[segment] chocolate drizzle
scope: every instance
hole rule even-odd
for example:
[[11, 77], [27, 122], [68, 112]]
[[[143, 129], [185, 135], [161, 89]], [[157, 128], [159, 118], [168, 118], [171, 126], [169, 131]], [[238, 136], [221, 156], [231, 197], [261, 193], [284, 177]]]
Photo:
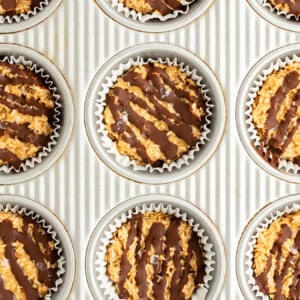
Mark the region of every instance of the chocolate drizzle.
[[[54, 121], [54, 116], [55, 112], [54, 108], [49, 108], [41, 101], [40, 96], [37, 97], [29, 96], [36, 87], [40, 87], [46, 89], [46, 85], [40, 77], [27, 68], [20, 65], [15, 65], [4, 62], [0, 62], [0, 67], [6, 69], [7, 73], [1, 72], [0, 75], [0, 105], [5, 106], [6, 110], [5, 115], [16, 111], [20, 114], [34, 117], [39, 116], [46, 116], [49, 124], [52, 128]], [[50, 139], [49, 135], [38, 134], [33, 129], [29, 128], [30, 124], [28, 123], [16, 123], [12, 121], [7, 121], [1, 118], [0, 121], [0, 137], [6, 135], [14, 139], [17, 139], [22, 142], [31, 144], [37, 147], [39, 150], [48, 145]], [[23, 161], [17, 157], [17, 154], [10, 151], [2, 146], [0, 150], [0, 158], [1, 162], [17, 169], [19, 168]], [[18, 96], [9, 90], [14, 88], [22, 93]], [[10, 89], [7, 88], [9, 85]]]
[[[300, 90], [297, 90], [291, 105], [289, 109], [285, 112], [284, 119], [278, 122], [277, 115], [281, 108], [287, 95], [300, 84], [300, 80], [298, 72], [292, 71], [285, 76], [282, 84], [278, 89], [275, 94], [270, 100], [270, 107], [267, 113], [267, 117], [264, 126], [264, 130], [259, 130], [259, 133], [262, 138], [261, 146], [257, 149], [261, 156], [265, 157], [273, 166], [277, 167], [281, 156], [286, 150], [291, 142], [300, 124], [300, 119], [297, 118], [297, 110], [300, 104]], [[294, 158], [293, 162], [300, 165], [298, 158]], [[267, 150], [263, 149], [266, 147]], [[270, 132], [272, 132], [270, 137]]]
[[[184, 256], [179, 235], [179, 227], [182, 221], [178, 218], [170, 216], [170, 226], [167, 228], [161, 223], [157, 221], [152, 224], [149, 229], [149, 233], [142, 239], [142, 232], [144, 215], [138, 214], [133, 216], [129, 222], [130, 226], [127, 239], [126, 246], [121, 258], [118, 290], [120, 299], [129, 299], [130, 296], [124, 285], [129, 276], [129, 272], [133, 267], [130, 263], [128, 257], [128, 253], [131, 247], [135, 247], [134, 254], [136, 269], [135, 281], [138, 289], [138, 299], [149, 300], [148, 293], [151, 288], [154, 299], [161, 300], [165, 300], [165, 290], [169, 288], [171, 300], [185, 300], [185, 296], [182, 290], [188, 281], [189, 275], [193, 275], [194, 285], [196, 289], [203, 282], [205, 273], [205, 263], [199, 238], [195, 232], [191, 232], [191, 237], [188, 241], [188, 254]], [[167, 286], [167, 273], [168, 265], [172, 262], [174, 266], [174, 272], [169, 286]], [[150, 263], [153, 268], [152, 287], [148, 285], [148, 276], [146, 270]], [[195, 259], [197, 269], [193, 270], [191, 266], [191, 259]], [[150, 251], [154, 252], [150, 257]]]
[[180, 0], [146, 0], [146, 1], [151, 7], [153, 11], [157, 11], [158, 12], [162, 15], [164, 16], [170, 14], [172, 14], [174, 10], [183, 10], [183, 5], [182, 5]]
[[[0, 0], [0, 4], [5, 11], [5, 14], [8, 15], [13, 15], [17, 14], [16, 9], [17, 9], [17, 5], [18, 1], [16, 0]], [[34, 10], [33, 9], [40, 6], [40, 3], [44, 0], [31, 0], [30, 7], [29, 11], [30, 10]]]
[[9, 291], [5, 289], [3, 280], [2, 280], [0, 276], [0, 300], [15, 300], [14, 294]]
[[[133, 104], [145, 110], [149, 114], [159, 120], [163, 121], [173, 133], [187, 144], [189, 148], [194, 147], [199, 140], [193, 133], [192, 126], [195, 126], [199, 131], [203, 122], [203, 118], [197, 117], [191, 110], [192, 105], [198, 109], [202, 108], [204, 112], [206, 107], [201, 91], [189, 81], [183, 82], [187, 87], [193, 91], [194, 95], [182, 89], [178, 89], [172, 81], [167, 73], [164, 69], [150, 63], [144, 66], [146, 73], [146, 78], [144, 78], [138, 73], [131, 69], [121, 77], [121, 78], [131, 86], [139, 88], [150, 103], [150, 105], [143, 99], [126, 89], [115, 86], [107, 98], [107, 106], [111, 112], [115, 123], [111, 125], [111, 130], [132, 147], [134, 147], [144, 164], [150, 164], [154, 166], [162, 164], [157, 161], [151, 161], [144, 146], [131, 129], [129, 123], [135, 126], [143, 136], [158, 145], [161, 151], [169, 162], [178, 159], [178, 146], [169, 140], [169, 131], [159, 130], [154, 124], [143, 117], [134, 109]], [[174, 112], [167, 109], [163, 102], [173, 108]]]
[[[272, 299], [277, 300], [282, 300], [287, 299], [283, 292], [283, 287], [285, 283], [285, 279], [287, 275], [290, 270], [292, 273], [292, 282], [289, 287], [289, 300], [295, 300], [300, 299], [300, 284], [299, 280], [300, 276], [300, 232], [299, 230], [294, 238], [294, 243], [293, 248], [290, 252], [285, 258], [283, 255], [283, 246], [286, 241], [292, 238], [292, 230], [286, 223], [281, 226], [280, 232], [278, 238], [274, 243], [272, 247], [265, 267], [262, 273], [255, 278], [255, 279], [260, 291], [266, 294], [272, 293], [273, 296]], [[270, 291], [269, 282], [271, 276], [273, 276], [274, 284], [276, 289], [274, 293]], [[271, 270], [275, 263], [275, 266], [273, 275], [270, 275]]]
[[[30, 257], [31, 261], [33, 261], [38, 273], [38, 278], [39, 282], [44, 284], [49, 288], [54, 287], [57, 279], [57, 268], [48, 268], [45, 261], [48, 260], [51, 264], [55, 264], [59, 255], [50, 248], [49, 244], [52, 240], [48, 234], [42, 232], [39, 224], [34, 221], [29, 217], [23, 216], [23, 226], [21, 232], [14, 228], [12, 223], [8, 218], [0, 223], [0, 238], [5, 245], [5, 256], [9, 263], [12, 272], [18, 283], [26, 295], [26, 299], [35, 300], [44, 299], [39, 294], [37, 289], [33, 287], [33, 284], [25, 274], [22, 268], [19, 264], [15, 253], [16, 249], [15, 242], [19, 242], [24, 245], [24, 250]], [[9, 292], [4, 290], [4, 286], [1, 286], [3, 282], [4, 278], [0, 279], [0, 295], [0, 299], [14, 299], [14, 297], [9, 298]], [[29, 224], [32, 229], [32, 237], [29, 233]], [[41, 250], [41, 244], [44, 250]]]
[[299, 15], [300, 13], [300, 0], [274, 0], [274, 2], [278, 5], [282, 4], [283, 5], [287, 5], [289, 9], [289, 12], [295, 15]]

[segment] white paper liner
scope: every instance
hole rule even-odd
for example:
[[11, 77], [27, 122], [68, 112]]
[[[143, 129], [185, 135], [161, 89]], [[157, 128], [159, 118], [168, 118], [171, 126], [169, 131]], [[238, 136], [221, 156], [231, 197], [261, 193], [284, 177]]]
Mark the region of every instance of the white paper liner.
[[255, 233], [251, 236], [250, 240], [247, 245], [247, 249], [245, 255], [247, 259], [245, 263], [247, 267], [245, 273], [248, 278], [247, 281], [252, 291], [258, 299], [268, 300], [271, 298], [260, 291], [256, 283], [254, 276], [253, 263], [254, 257], [253, 252], [254, 254], [254, 247], [256, 244], [257, 239], [261, 231], [265, 230], [267, 228], [275, 221], [284, 215], [299, 211], [300, 209], [300, 204], [294, 203], [292, 205], [286, 206], [279, 210], [273, 212], [267, 216], [264, 217], [257, 228]]
[[[161, 21], [163, 22], [172, 19], [176, 18], [180, 15], [186, 15], [189, 11], [190, 6], [192, 3], [196, 1], [197, 0], [183, 0], [181, 3], [184, 9], [182, 10], [175, 10], [170, 14], [163, 16], [157, 13], [145, 14], [144, 14], [133, 9], [127, 7], [122, 3], [117, 0], [105, 0], [109, 3], [110, 3], [113, 8], [117, 10], [118, 13], [123, 14], [126, 18], [131, 17], [134, 21], [138, 21], [144, 23], [148, 21]], [[197, 1], [201, 1], [203, 0], [199, 0]]]
[[33, 10], [29, 10], [28, 12], [17, 15], [10, 16], [6, 15], [0, 15], [0, 24], [7, 24], [18, 23], [24, 20], [28, 20], [31, 17], [37, 15], [40, 11], [44, 10], [44, 8], [48, 6], [50, 0], [44, 0], [40, 2], [39, 6], [35, 7]]
[[98, 250], [96, 253], [97, 258], [95, 264], [96, 271], [98, 275], [97, 278], [101, 289], [103, 289], [106, 299], [113, 300], [120, 300], [116, 292], [114, 284], [109, 278], [106, 273], [106, 265], [105, 258], [108, 246], [113, 236], [113, 233], [136, 214], [148, 212], [161, 212], [165, 214], [172, 215], [183, 220], [189, 224], [194, 232], [196, 232], [201, 242], [205, 260], [205, 271], [204, 282], [194, 293], [191, 300], [205, 300], [209, 287], [209, 281], [213, 280], [211, 274], [214, 270], [215, 260], [212, 258], [216, 255], [213, 249], [213, 245], [209, 242], [204, 229], [193, 219], [189, 219], [186, 214], [181, 209], [172, 207], [171, 205], [149, 203], [139, 207], [138, 206], [115, 218], [115, 220], [109, 225], [109, 229], [104, 232], [99, 242]]
[[6, 56], [0, 59], [1, 62], [6, 62], [12, 64], [21, 64], [30, 68], [30, 70], [37, 74], [42, 78], [48, 89], [51, 93], [55, 105], [54, 112], [55, 110], [53, 126], [53, 131], [50, 136], [50, 140], [47, 146], [45, 146], [38, 152], [36, 156], [28, 159], [24, 161], [18, 169], [16, 169], [12, 166], [4, 165], [0, 167], [0, 172], [2, 171], [8, 174], [11, 172], [19, 173], [19, 172], [28, 170], [26, 168], [33, 168], [36, 164], [40, 164], [44, 158], [48, 155], [57, 143], [59, 136], [59, 132], [61, 127], [60, 122], [61, 124], [60, 118], [62, 106], [61, 103], [61, 97], [58, 93], [57, 89], [54, 84], [54, 83], [50, 77], [42, 67], [38, 66], [30, 60], [22, 56], [17, 57], [11, 56]]
[[262, 5], [262, 6], [267, 8], [273, 13], [274, 13], [279, 16], [284, 17], [289, 20], [294, 21], [298, 21], [300, 20], [300, 16], [295, 15], [284, 11], [273, 5], [272, 4], [269, 0], [258, 0]]
[[33, 211], [29, 210], [26, 208], [19, 205], [12, 205], [8, 204], [4, 205], [0, 204], [0, 211], [11, 212], [21, 215], [25, 216], [30, 217], [39, 224], [40, 224], [47, 234], [49, 234], [54, 242], [54, 248], [58, 254], [57, 269], [58, 269], [57, 274], [57, 279], [55, 283], [55, 287], [50, 288], [48, 293], [44, 297], [45, 300], [51, 300], [52, 296], [58, 291], [59, 287], [63, 282], [63, 276], [65, 273], [65, 268], [64, 266], [66, 263], [65, 257], [63, 255], [63, 250], [60, 246], [60, 242], [58, 238], [58, 234], [55, 232], [53, 227], [44, 219], [38, 214]]
[[[274, 72], [286, 67], [286, 66], [296, 62], [300, 62], [300, 57], [295, 54], [291, 57], [287, 57], [283, 59], [277, 58], [276, 61], [272, 62], [270, 66], [266, 69], [265, 69], [259, 74], [257, 79], [253, 83], [253, 84], [249, 90], [248, 97], [246, 104], [246, 111], [245, 109], [247, 129], [249, 136], [250, 141], [257, 149], [260, 145], [261, 140], [259, 136], [252, 117], [253, 105], [259, 91], [262, 87], [268, 75], [272, 74]], [[277, 169], [289, 173], [296, 175], [300, 173], [300, 167], [296, 164], [288, 160], [280, 159]], [[264, 153], [266, 153], [267, 149], [265, 146], [263, 149]]]
[[[103, 145], [107, 150], [107, 152], [113, 155], [117, 163], [118, 163], [124, 167], [131, 167], [135, 171], [148, 171], [151, 173], [157, 171], [162, 173], [166, 170], [170, 172], [175, 168], [180, 169], [184, 164], [188, 166], [193, 159], [196, 153], [201, 150], [201, 146], [209, 142], [209, 135], [211, 132], [210, 128], [212, 112], [214, 105], [208, 95], [209, 90], [204, 83], [202, 83], [203, 78], [197, 74], [196, 69], [189, 70], [191, 69], [183, 63], [179, 63], [176, 58], [172, 59], [168, 58], [164, 59], [161, 58], [157, 59], [137, 57], [137, 59], [131, 59], [125, 64], [120, 64], [118, 68], [112, 71], [112, 75], [106, 78], [106, 82], [101, 85], [101, 89], [97, 95], [96, 101], [96, 115], [98, 120], [96, 121], [97, 131], [99, 134]], [[144, 65], [150, 63], [154, 63], [156, 62], [172, 66], [176, 66], [189, 77], [194, 80], [202, 92], [206, 104], [205, 121], [203, 125], [201, 126], [199, 142], [191, 149], [176, 160], [170, 163], [171, 164], [164, 163], [162, 167], [154, 167], [149, 164], [145, 165], [139, 165], [136, 160], [132, 160], [129, 156], [121, 155], [118, 151], [116, 144], [109, 136], [103, 120], [103, 112], [105, 108], [107, 95], [117, 80], [122, 75], [133, 66]]]

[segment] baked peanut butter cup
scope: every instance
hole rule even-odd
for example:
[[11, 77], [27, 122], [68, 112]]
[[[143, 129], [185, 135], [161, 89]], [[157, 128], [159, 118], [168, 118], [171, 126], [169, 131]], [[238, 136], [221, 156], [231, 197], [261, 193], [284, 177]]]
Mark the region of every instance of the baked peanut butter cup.
[[0, 166], [6, 165], [18, 170], [23, 162], [30, 158], [36, 157], [39, 152], [50, 142], [50, 137], [54, 129], [55, 102], [43, 78], [38, 75], [22, 64], [11, 64], [7, 62], [0, 62]]
[[254, 247], [254, 258], [253, 267], [256, 283], [260, 291], [270, 297], [270, 299], [279, 300], [286, 299], [293, 300], [300, 299], [300, 283], [299, 279], [300, 269], [300, 211], [287, 214], [279, 218], [275, 221], [267, 228], [261, 231], [258, 236], [256, 244]]
[[154, 167], [162, 167], [164, 163], [169, 164], [179, 158], [190, 150], [194, 148], [199, 141], [201, 134], [201, 127], [205, 121], [206, 104], [201, 89], [197, 85], [195, 81], [190, 78], [176, 66], [171, 66], [157, 62], [132, 67], [120, 77], [111, 89], [107, 97], [106, 104], [103, 114], [103, 119], [110, 138], [115, 141], [118, 151], [122, 155], [127, 155], [141, 165], [150, 165]]
[[253, 107], [252, 115], [254, 123], [261, 141], [261, 145], [258, 151], [264, 157], [273, 165], [277, 168], [281, 159], [293, 162], [300, 166], [300, 75], [300, 62], [295, 62], [268, 75], [255, 100]]
[[58, 267], [58, 253], [55, 247], [55, 242], [52, 238], [38, 222], [31, 217], [8, 211], [0, 211], [0, 299], [11, 300], [34, 300], [45, 299], [45, 296], [50, 293], [50, 289], [56, 286]]
[[166, 299], [179, 300], [191, 299], [196, 289], [204, 283], [205, 269], [205, 260], [200, 239], [188, 223], [172, 215], [168, 215], [161, 212], [146, 212], [133, 215], [131, 219], [124, 224], [114, 232], [110, 243], [107, 247], [107, 253], [105, 258], [107, 266], [107, 275], [114, 284], [120, 299], [141, 299], [162, 300]]

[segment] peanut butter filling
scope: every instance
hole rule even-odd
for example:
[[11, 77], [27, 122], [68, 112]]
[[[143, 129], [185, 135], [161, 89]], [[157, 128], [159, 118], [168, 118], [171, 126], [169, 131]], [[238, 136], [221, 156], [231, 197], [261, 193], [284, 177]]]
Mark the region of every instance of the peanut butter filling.
[[198, 237], [188, 224], [178, 218], [160, 213], [153, 212], [153, 213], [146, 212], [145, 214], [139, 214], [134, 216], [114, 233], [110, 243], [107, 248], [107, 252], [105, 260], [107, 264], [107, 274], [114, 283], [120, 299], [138, 300], [136, 299], [162, 300], [182, 300], [191, 299], [194, 292], [203, 282], [205, 271], [205, 266], [202, 248]]
[[185, 74], [179, 68], [158, 63], [150, 63], [142, 66], [133, 67], [117, 80], [107, 98], [107, 105], [104, 111], [104, 122], [111, 139], [115, 141], [120, 155], [127, 155], [141, 165], [150, 164], [155, 167], [159, 167], [166, 163], [174, 161], [196, 145], [200, 138], [200, 130], [204, 120], [206, 105], [201, 91], [194, 81]]

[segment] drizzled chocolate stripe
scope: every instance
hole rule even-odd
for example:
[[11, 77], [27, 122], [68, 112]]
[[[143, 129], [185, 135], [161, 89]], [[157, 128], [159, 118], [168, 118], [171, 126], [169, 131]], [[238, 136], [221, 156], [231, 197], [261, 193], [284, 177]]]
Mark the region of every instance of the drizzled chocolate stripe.
[[296, 15], [300, 14], [300, 0], [274, 0], [277, 5], [283, 4], [284, 5], [288, 5], [289, 8], [289, 12]]
[[[130, 146], [135, 147], [139, 155], [144, 163], [150, 163], [154, 166], [160, 166], [163, 162], [158, 161], [152, 162], [142, 144], [132, 132], [128, 125], [128, 121], [140, 130], [141, 134], [159, 146], [161, 151], [168, 161], [177, 159], [178, 146], [168, 140], [168, 132], [158, 130], [151, 122], [147, 121], [137, 113], [130, 103], [137, 105], [155, 118], [166, 123], [168, 127], [176, 136], [184, 141], [190, 147], [194, 147], [199, 140], [193, 133], [192, 126], [195, 126], [200, 131], [201, 126], [204, 122], [204, 118], [200, 118], [193, 114], [191, 108], [192, 104], [198, 111], [201, 107], [205, 112], [206, 105], [201, 90], [188, 81], [183, 83], [194, 92], [194, 96], [184, 90], [178, 89], [172, 81], [166, 71], [159, 67], [151, 63], [143, 66], [148, 74], [144, 80], [139, 73], [130, 70], [121, 77], [132, 86], [140, 88], [151, 105], [125, 88], [114, 87], [107, 99], [107, 106], [110, 110], [113, 116], [115, 123], [111, 126], [111, 130], [121, 136], [124, 141], [129, 141]], [[172, 106], [175, 112], [169, 111], [162, 103]]]
[[[270, 107], [267, 113], [267, 117], [265, 123], [265, 129], [261, 132], [263, 141], [260, 148], [257, 149], [260, 154], [268, 160], [273, 166], [277, 167], [280, 160], [280, 157], [285, 151], [291, 142], [300, 124], [300, 120], [297, 119], [294, 126], [290, 128], [292, 122], [297, 116], [297, 111], [300, 104], [300, 90], [298, 90], [293, 99], [291, 107], [286, 112], [283, 120], [279, 121], [277, 119], [277, 115], [283, 104], [285, 99], [291, 90], [295, 89], [300, 83], [300, 78], [298, 72], [292, 71], [285, 76], [282, 84], [278, 89], [275, 94], [270, 100]], [[272, 138], [268, 139], [269, 131], [274, 131]], [[264, 146], [267, 146], [267, 153], [264, 152]], [[298, 163], [298, 159], [294, 158], [294, 163]]]
[[[300, 274], [300, 258], [297, 259], [297, 255], [299, 255], [300, 251], [300, 231], [298, 231], [296, 236], [294, 240], [293, 248], [286, 258], [283, 257], [282, 247], [286, 241], [292, 238], [292, 230], [286, 223], [281, 226], [280, 232], [278, 238], [274, 243], [271, 250], [265, 267], [263, 271], [260, 275], [255, 278], [257, 284], [261, 292], [268, 294], [270, 293], [270, 289], [268, 283], [270, 276], [273, 276], [274, 284], [276, 288], [274, 295], [274, 300], [282, 300], [287, 298], [283, 293], [283, 288], [286, 276], [287, 276], [288, 272], [292, 271], [292, 282], [289, 287], [289, 299], [294, 300], [299, 299], [300, 295], [300, 284], [299, 280]], [[271, 270], [274, 263], [275, 263], [274, 273], [271, 275]]]
[[14, 138], [18, 138], [20, 141], [30, 143], [36, 146], [41, 147], [47, 145], [49, 141], [49, 136], [44, 135], [35, 133], [34, 131], [29, 128], [28, 127], [29, 124], [20, 124], [8, 122], [4, 122], [0, 121], [0, 136], [7, 134], [11, 137]]
[[49, 123], [53, 123], [54, 117], [54, 111], [52, 108], [48, 109], [44, 104], [37, 101], [36, 100], [28, 99], [27, 100], [25, 96], [20, 96], [20, 97], [10, 93], [5, 92], [3, 88], [4, 87], [0, 87], [0, 104], [4, 105], [11, 109], [15, 109], [20, 113], [27, 115], [36, 116], [40, 116], [44, 115], [48, 117], [49, 121]]
[[[12, 15], [16, 14], [16, 10], [18, 1], [16, 0], [0, 0], [0, 4], [2, 7], [6, 12], [6, 14]], [[30, 6], [30, 8], [31, 10], [35, 8], [35, 7], [39, 7], [42, 0], [32, 0]]]
[[13, 153], [7, 149], [3, 148], [1, 149], [0, 150], [0, 159], [3, 161], [16, 168], [19, 168], [22, 163], [22, 160], [21, 160]]
[[[121, 299], [127, 299], [130, 297], [129, 292], [125, 289], [124, 284], [128, 277], [130, 270], [133, 266], [129, 263], [127, 255], [130, 248], [135, 240], [137, 240], [135, 251], [136, 274], [135, 278], [138, 289], [138, 293], [139, 299], [148, 300], [148, 288], [152, 289], [148, 285], [146, 268], [147, 264], [151, 263], [154, 270], [152, 291], [154, 299], [165, 300], [165, 290], [167, 287], [167, 276], [166, 272], [169, 264], [172, 260], [174, 267], [174, 273], [171, 280], [171, 284], [168, 288], [170, 291], [170, 299], [175, 300], [185, 300], [183, 289], [188, 280], [188, 275], [193, 273], [195, 289], [203, 282], [205, 271], [205, 265], [201, 247], [197, 234], [193, 232], [188, 244], [188, 253], [186, 257], [183, 256], [179, 234], [180, 219], [175, 217], [170, 217], [170, 226], [166, 229], [162, 223], [158, 222], [153, 223], [149, 229], [149, 233], [145, 238], [144, 242], [142, 241], [143, 215], [139, 214], [133, 217], [130, 221], [130, 227], [126, 244], [121, 260], [121, 270], [119, 276], [119, 295]], [[196, 259], [197, 270], [194, 272], [190, 265], [192, 258]], [[152, 248], [154, 251], [154, 256], [150, 257], [149, 253]]]
[[[41, 283], [43, 283], [50, 288], [54, 286], [57, 279], [56, 269], [48, 269], [44, 260], [48, 257], [51, 250], [48, 243], [52, 240], [50, 236], [46, 235], [47, 245], [44, 242], [44, 237], [42, 241], [39, 239], [32, 239], [28, 232], [28, 225], [32, 224], [35, 232], [39, 226], [38, 224], [34, 222], [28, 217], [24, 217], [24, 224], [21, 232], [13, 228], [12, 222], [8, 220], [5, 220], [0, 223], [0, 237], [5, 245], [5, 256], [9, 262], [11, 270], [19, 284], [23, 289], [27, 299], [34, 300], [44, 299], [38, 295], [38, 291], [34, 288], [32, 283], [29, 279], [23, 272], [24, 272], [22, 268], [18, 263], [15, 253], [15, 242], [19, 242], [24, 245], [24, 249], [34, 263], [38, 271], [38, 278]], [[45, 249], [48, 254], [44, 255], [40, 248], [39, 244], [41, 241], [46, 248]], [[57, 258], [56, 254], [53, 255]]]
[[182, 10], [183, 8], [180, 1], [172, 0], [146, 0], [146, 2], [150, 5], [153, 10], [153, 11], [157, 11], [161, 13], [160, 14], [164, 16], [165, 15], [171, 14], [174, 10]]
[[126, 247], [122, 255], [120, 266], [119, 288], [120, 294], [121, 299], [128, 299], [129, 295], [129, 294], [124, 285], [131, 267], [132, 267], [127, 258], [127, 255], [130, 249], [131, 244], [133, 243], [134, 239], [137, 234], [138, 230], [140, 230], [141, 226], [142, 219], [141, 215], [134, 215], [130, 221], [130, 229], [128, 235], [126, 246]]
[[287, 95], [291, 90], [296, 88], [300, 82], [298, 72], [294, 71], [286, 75], [284, 79], [282, 84], [271, 99], [270, 102], [270, 107], [268, 111], [268, 115], [265, 124], [267, 130], [273, 129], [274, 128], [278, 126], [278, 122], [276, 117], [284, 100]]
[[2, 280], [0, 276], [0, 300], [15, 300], [14, 294], [9, 291], [5, 289], [3, 280]]

